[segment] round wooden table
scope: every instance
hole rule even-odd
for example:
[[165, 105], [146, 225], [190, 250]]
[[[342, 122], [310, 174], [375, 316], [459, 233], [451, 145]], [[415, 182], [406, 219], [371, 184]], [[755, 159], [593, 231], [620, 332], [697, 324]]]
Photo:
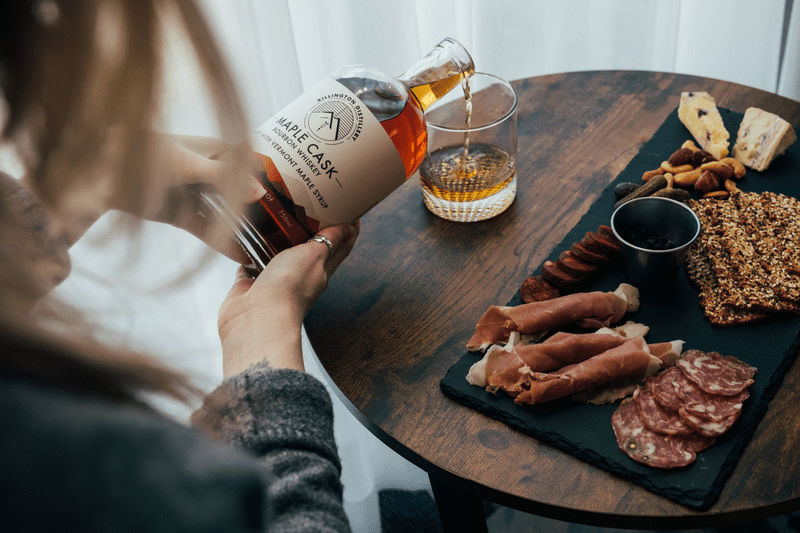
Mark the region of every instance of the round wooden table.
[[[650, 529], [684, 529], [751, 521], [800, 508], [800, 370], [794, 364], [715, 505], [705, 512], [695, 511], [573, 457], [445, 397], [438, 382], [463, 354], [463, 344], [472, 334], [476, 319], [490, 304], [504, 304], [516, 293], [521, 282], [536, 269], [678, 105], [681, 91], [707, 91], [715, 97], [718, 105], [741, 113], [751, 105], [776, 113], [796, 126], [800, 123], [800, 103], [773, 94], [729, 82], [678, 74], [636, 71], [594, 71], [551, 75], [513, 81], [519, 95], [518, 196], [508, 211], [492, 220], [470, 224], [451, 223], [435, 217], [424, 208], [417, 178], [410, 180], [362, 219], [362, 230], [356, 248], [331, 279], [330, 285], [306, 319], [306, 330], [319, 359], [345, 404], [376, 436], [401, 455], [429, 473], [446, 531], [485, 530], [479, 498], [552, 519], [610, 527]], [[444, 345], [459, 346], [449, 357], [432, 356]]]

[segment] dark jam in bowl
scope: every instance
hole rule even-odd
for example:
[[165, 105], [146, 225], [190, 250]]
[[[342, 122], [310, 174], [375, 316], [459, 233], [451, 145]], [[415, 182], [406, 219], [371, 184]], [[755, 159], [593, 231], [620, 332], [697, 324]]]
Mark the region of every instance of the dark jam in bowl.
[[630, 227], [624, 238], [628, 243], [639, 248], [653, 250], [665, 250], [675, 248], [675, 246], [670, 240], [665, 238], [652, 230], [648, 227], [641, 223], [637, 223]]

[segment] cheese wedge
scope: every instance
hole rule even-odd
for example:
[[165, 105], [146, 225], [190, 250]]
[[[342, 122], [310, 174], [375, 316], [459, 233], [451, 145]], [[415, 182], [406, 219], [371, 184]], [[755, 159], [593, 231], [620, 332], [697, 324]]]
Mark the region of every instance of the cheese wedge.
[[751, 107], [746, 110], [733, 149], [733, 156], [744, 165], [758, 171], [765, 171], [774, 159], [785, 152], [788, 147], [796, 141], [796, 133], [790, 123], [774, 114], [757, 108]]
[[730, 136], [723, 123], [722, 118], [716, 106], [714, 98], [707, 92], [682, 92], [678, 112], [679, 118], [695, 139], [700, 147], [710, 153], [718, 160], [727, 156]]

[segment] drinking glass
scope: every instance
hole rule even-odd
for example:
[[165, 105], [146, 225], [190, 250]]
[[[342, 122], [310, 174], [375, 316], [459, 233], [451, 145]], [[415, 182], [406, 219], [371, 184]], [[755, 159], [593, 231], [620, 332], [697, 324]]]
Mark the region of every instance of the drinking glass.
[[486, 73], [476, 73], [462, 82], [463, 91], [456, 88], [426, 111], [428, 142], [427, 152], [420, 168], [423, 199], [426, 206], [433, 214], [450, 221], [471, 222], [488, 219], [506, 210], [516, 197], [517, 95], [512, 86], [504, 80]]

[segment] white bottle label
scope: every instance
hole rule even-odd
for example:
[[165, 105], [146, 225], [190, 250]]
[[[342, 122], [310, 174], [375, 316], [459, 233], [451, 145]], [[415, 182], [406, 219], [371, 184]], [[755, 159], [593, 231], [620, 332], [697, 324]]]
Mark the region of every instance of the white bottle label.
[[361, 100], [347, 88], [335, 80], [326, 78], [286, 107], [277, 115], [258, 128], [251, 141], [254, 151], [268, 158], [265, 162], [267, 177], [273, 186], [305, 211], [301, 216], [313, 231], [330, 225], [353, 222], [407, 180], [402, 158], [387, 133]]

